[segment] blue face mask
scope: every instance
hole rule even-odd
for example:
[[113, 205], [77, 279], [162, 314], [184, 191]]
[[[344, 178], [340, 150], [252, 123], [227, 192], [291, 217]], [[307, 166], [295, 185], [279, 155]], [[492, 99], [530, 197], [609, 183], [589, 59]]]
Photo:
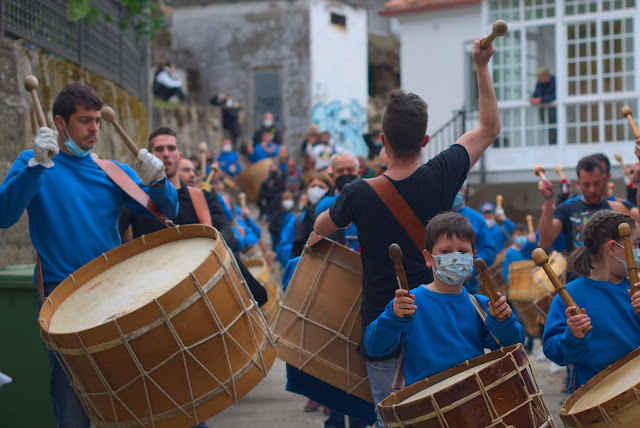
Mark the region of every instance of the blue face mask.
[[65, 140], [65, 145], [70, 152], [74, 155], [81, 158], [88, 156], [91, 152], [93, 150], [88, 150], [86, 151], [80, 148], [70, 137], [65, 124], [65, 131], [67, 135], [67, 137]]
[[515, 244], [520, 247], [523, 247], [527, 242], [527, 237], [523, 235], [520, 235], [515, 238]]
[[462, 192], [458, 192], [455, 197], [452, 207], [452, 209], [457, 211], [458, 210], [462, 207], [463, 201], [463, 196]]
[[[640, 248], [636, 248], [632, 250], [632, 252], [636, 266], [639, 267], [640, 265]], [[623, 263], [624, 267], [624, 270], [626, 271], [628, 270], [627, 266], [627, 262], [619, 259], [617, 257], [613, 256], [615, 259]], [[617, 242], [616, 241], [616, 245], [621, 246], [619, 247], [623, 248], [625, 247]]]
[[473, 254], [457, 252], [439, 255], [433, 255], [434, 263], [434, 273], [439, 280], [448, 285], [458, 285], [462, 283], [473, 270]]

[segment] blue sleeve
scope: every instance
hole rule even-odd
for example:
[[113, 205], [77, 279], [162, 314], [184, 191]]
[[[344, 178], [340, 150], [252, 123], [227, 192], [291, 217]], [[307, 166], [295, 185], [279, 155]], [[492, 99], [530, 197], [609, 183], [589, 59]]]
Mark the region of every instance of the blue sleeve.
[[[482, 258], [485, 262], [487, 266], [491, 266], [494, 262], [497, 254], [494, 241], [486, 224], [483, 219], [482, 224], [478, 224], [478, 227], [473, 227], [476, 232], [476, 258]], [[477, 273], [474, 266], [473, 273], [473, 277], [476, 277]]]
[[504, 347], [524, 342], [525, 336], [524, 329], [516, 319], [515, 313], [513, 311], [509, 317], [503, 321], [498, 321], [496, 317], [490, 315], [488, 306], [489, 300], [486, 296], [476, 295], [487, 313], [486, 324], [488, 331], [488, 333], [484, 340], [484, 346], [493, 350], [500, 348], [493, 336], [498, 339]]
[[232, 229], [236, 240], [235, 244], [233, 248], [236, 251], [241, 251], [246, 245], [244, 237], [239, 233], [239, 231], [236, 226], [233, 226]]
[[503, 223], [503, 227], [509, 236], [509, 237], [512, 235], [515, 225], [512, 220], [511, 220], [507, 218]]
[[543, 351], [547, 358], [559, 365], [563, 366], [578, 361], [587, 351], [587, 345], [592, 333], [588, 332], [585, 337], [580, 339], [573, 336], [568, 327], [565, 313], [566, 307], [559, 295], [555, 296], [547, 316], [544, 332], [542, 340], [543, 346]]
[[393, 299], [387, 305], [384, 312], [374, 321], [367, 327], [364, 338], [365, 346], [368, 353], [371, 357], [383, 356], [393, 352], [402, 343], [402, 333], [415, 317], [397, 317], [393, 312]]
[[292, 250], [293, 242], [295, 237], [296, 221], [296, 216], [291, 216], [283, 226], [280, 235], [280, 240], [275, 249], [277, 258], [283, 267], [286, 266], [287, 262], [291, 259], [292, 255]]
[[246, 223], [254, 234], [255, 234], [258, 239], [260, 239], [261, 235], [261, 231], [260, 227], [252, 218], [248, 217], [249, 218], [244, 219]]
[[29, 204], [40, 188], [42, 181], [42, 175], [45, 169], [40, 164], [33, 167], [27, 167], [28, 162], [33, 156], [33, 152], [30, 150], [20, 154], [9, 170], [0, 187], [0, 228], [8, 228], [18, 221]]
[[320, 215], [323, 212], [329, 209], [333, 203], [336, 199], [335, 197], [331, 196], [324, 196], [316, 206], [316, 216]]
[[[119, 163], [114, 161], [120, 168], [124, 170], [141, 189], [143, 189], [155, 204], [158, 209], [166, 216], [171, 219], [175, 218], [178, 214], [179, 208], [177, 191], [173, 185], [165, 178], [160, 184], [153, 186], [144, 186], [134, 170], [128, 165]], [[149, 212], [129, 196], [125, 193], [124, 202], [126, 207], [132, 211], [149, 217]]]
[[283, 291], [286, 291], [287, 287], [296, 268], [299, 260], [301, 256], [299, 256], [289, 260], [284, 268], [282, 280], [283, 286]]

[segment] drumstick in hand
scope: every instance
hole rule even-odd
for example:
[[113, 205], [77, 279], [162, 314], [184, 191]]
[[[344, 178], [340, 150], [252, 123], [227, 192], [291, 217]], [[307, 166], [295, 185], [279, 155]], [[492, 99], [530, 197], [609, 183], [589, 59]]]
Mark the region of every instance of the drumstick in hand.
[[115, 112], [111, 107], [105, 106], [101, 109], [101, 117], [106, 121], [112, 124], [125, 143], [136, 159], [138, 155], [139, 149], [133, 140], [128, 136], [124, 130], [116, 120]]
[[[566, 289], [565, 285], [561, 283], [561, 282], [551, 267], [548, 262], [548, 257], [545, 251], [541, 248], [536, 248], [532, 253], [532, 258], [536, 265], [542, 267], [549, 279], [567, 307], [574, 306], [573, 315], [578, 315], [582, 313], [581, 309], [577, 305]], [[593, 328], [590, 325], [581, 331], [585, 334]]]
[[[495, 309], [497, 300], [498, 300], [496, 291], [491, 279], [488, 273], [487, 266], [483, 259], [477, 257], [474, 262], [475, 269], [482, 279], [483, 283], [487, 290], [488, 296]], [[508, 317], [503, 316], [497, 319], [502, 323]]]
[[246, 193], [242, 192], [238, 195], [239, 198], [241, 210], [245, 210], [246, 208]]
[[204, 179], [206, 176], [206, 172], [207, 150], [207, 146], [205, 142], [202, 142], [198, 145], [201, 157], [200, 161], [201, 163], [201, 175]]
[[496, 211], [501, 209], [502, 207], [503, 200], [503, 196], [499, 194], [499, 195], [496, 196]]
[[556, 165], [555, 170], [559, 176], [561, 181], [562, 182], [566, 180], [566, 178], [561, 167]]
[[546, 181], [546, 178], [544, 173], [545, 171], [544, 167], [538, 165], [534, 167], [534, 173], [539, 176], [540, 180], [542, 181]]
[[[39, 86], [38, 80], [34, 75], [30, 75], [25, 78], [24, 82], [24, 86], [27, 91], [31, 94], [33, 103], [33, 107], [35, 111], [39, 128], [40, 127], [47, 127], [46, 118], [43, 111], [37, 94], [37, 90]], [[51, 159], [55, 156], [53, 152], [49, 151], [48, 155]]]
[[526, 218], [529, 233], [531, 234], [535, 233], [532, 221], [532, 215], [527, 215]]
[[403, 253], [399, 245], [394, 243], [389, 246], [389, 258], [393, 261], [397, 279], [402, 289], [409, 291], [408, 283], [402, 262]]
[[632, 111], [630, 107], [628, 106], [624, 106], [621, 110], [621, 112], [622, 116], [627, 118], [628, 121], [633, 133], [635, 137], [636, 138], [640, 138], [640, 132], [637, 127], [632, 116]]
[[493, 23], [492, 27], [492, 31], [481, 43], [481, 48], [487, 48], [492, 42], [496, 37], [504, 36], [508, 32], [508, 27], [506, 22], [502, 20], [498, 20]]
[[621, 166], [623, 170], [625, 175], [631, 179], [631, 173], [630, 171], [624, 162], [622, 157], [620, 153], [615, 153], [614, 156]]
[[[631, 230], [629, 224], [625, 223], [621, 223], [618, 227], [619, 234], [623, 239], [623, 245], [625, 250], [625, 254], [627, 262], [627, 268], [629, 275], [629, 281], [631, 285], [632, 294], [639, 290], [640, 288], [636, 287], [636, 283], [638, 282], [638, 266], [636, 265], [630, 240], [630, 236]], [[640, 308], [636, 308], [635, 313], [640, 313]]]

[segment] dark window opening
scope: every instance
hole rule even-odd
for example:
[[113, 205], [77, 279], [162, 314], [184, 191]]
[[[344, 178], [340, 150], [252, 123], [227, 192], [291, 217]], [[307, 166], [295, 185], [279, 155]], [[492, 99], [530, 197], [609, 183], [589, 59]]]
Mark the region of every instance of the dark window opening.
[[347, 16], [331, 12], [331, 24], [337, 25], [346, 28], [346, 17]]

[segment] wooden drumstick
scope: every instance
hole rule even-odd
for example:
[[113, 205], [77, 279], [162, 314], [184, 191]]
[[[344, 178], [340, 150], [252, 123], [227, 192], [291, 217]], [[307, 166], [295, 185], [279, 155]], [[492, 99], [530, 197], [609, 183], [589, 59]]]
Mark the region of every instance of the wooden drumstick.
[[246, 205], [246, 193], [242, 192], [237, 196], [239, 197], [240, 205], [241, 209], [243, 210], [247, 208]]
[[210, 184], [215, 174], [218, 170], [218, 164], [214, 162], [215, 163], [212, 163], [210, 168], [210, 172], [204, 181], [205, 183]]
[[622, 116], [627, 118], [628, 121], [633, 133], [635, 137], [636, 138], [640, 138], [640, 132], [637, 127], [632, 116], [632, 111], [630, 107], [628, 106], [624, 106], [621, 110], [621, 112]]
[[534, 167], [534, 173], [539, 176], [541, 181], [546, 181], [546, 178], [544, 173], [545, 171], [544, 167], [538, 165]]
[[205, 142], [201, 142], [198, 147], [200, 152], [201, 160], [200, 158], [201, 166], [200, 164], [201, 170], [201, 175], [203, 178], [206, 177], [206, 173], [207, 151], [207, 146]]
[[492, 26], [492, 31], [481, 43], [481, 48], [487, 48], [492, 42], [496, 37], [504, 36], [508, 32], [508, 27], [506, 22], [502, 20], [496, 20]]
[[[409, 288], [408, 283], [405, 271], [402, 262], [403, 253], [399, 245], [394, 243], [389, 246], [389, 257], [393, 262], [397, 280], [399, 286], [403, 289], [408, 291], [407, 296], [409, 296]], [[405, 317], [410, 317], [413, 315], [405, 315]]]
[[[582, 313], [581, 309], [577, 305], [566, 289], [565, 285], [561, 283], [561, 282], [551, 267], [548, 262], [548, 257], [545, 251], [541, 248], [537, 248], [533, 251], [531, 256], [536, 265], [542, 267], [554, 287], [567, 307], [574, 306], [573, 315], [578, 315]], [[586, 333], [592, 329], [591, 324], [589, 326], [583, 329], [582, 332]]]
[[[629, 281], [631, 286], [632, 294], [639, 290], [640, 288], [635, 285], [638, 281], [638, 266], [636, 265], [630, 240], [631, 229], [628, 223], [621, 223], [618, 227], [619, 234], [623, 239], [623, 245], [625, 250], [625, 254], [627, 263], [627, 268], [629, 275]], [[636, 308], [635, 313], [640, 313], [640, 308]]]
[[532, 215], [527, 215], [526, 218], [529, 233], [531, 234], [535, 233], [532, 221]]
[[630, 178], [631, 178], [631, 173], [630, 171], [624, 162], [622, 157], [620, 153], [615, 153], [614, 156], [621, 166], [623, 170], [625, 175]]
[[499, 194], [496, 197], [496, 211], [501, 209], [502, 207], [503, 200], [503, 196]]
[[139, 149], [133, 140], [128, 136], [124, 130], [116, 120], [115, 112], [112, 108], [107, 106], [103, 106], [101, 110], [101, 117], [106, 121], [112, 124], [125, 143], [136, 159], [138, 158]]
[[[45, 116], [38, 97], [37, 90], [39, 86], [38, 79], [32, 75], [28, 75], [24, 81], [24, 86], [27, 91], [31, 94], [33, 103], [33, 107], [35, 111], [39, 127], [46, 127], [47, 125]], [[48, 154], [49, 158], [54, 158], [55, 154], [49, 150]]]
[[[496, 291], [491, 279], [488, 273], [487, 266], [483, 259], [479, 258], [475, 258], [474, 265], [477, 272], [482, 278], [483, 284], [486, 288], [489, 295], [488, 296], [495, 309], [497, 300], [498, 300]], [[503, 317], [497, 318], [501, 323], [508, 318], [505, 316], [501, 316]]]
[[556, 165], [555, 170], [559, 176], [561, 181], [562, 182], [566, 180], [566, 178], [563, 172], [562, 167]]

